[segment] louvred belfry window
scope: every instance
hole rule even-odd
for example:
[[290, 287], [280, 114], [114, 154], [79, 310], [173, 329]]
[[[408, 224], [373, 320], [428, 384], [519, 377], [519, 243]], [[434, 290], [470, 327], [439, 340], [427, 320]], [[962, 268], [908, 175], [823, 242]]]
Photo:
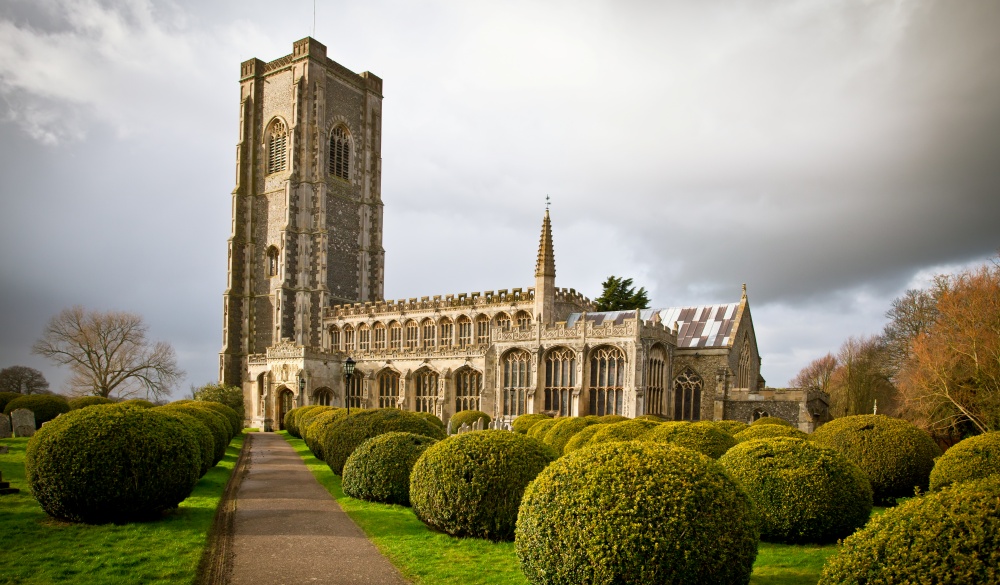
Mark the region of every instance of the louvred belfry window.
[[349, 135], [344, 127], [336, 127], [331, 135], [330, 142], [329, 165], [329, 174], [345, 180], [349, 179], [350, 148]]
[[279, 120], [274, 120], [270, 125], [267, 142], [268, 151], [267, 160], [267, 170], [268, 174], [286, 170], [287, 156], [287, 130], [284, 124]]

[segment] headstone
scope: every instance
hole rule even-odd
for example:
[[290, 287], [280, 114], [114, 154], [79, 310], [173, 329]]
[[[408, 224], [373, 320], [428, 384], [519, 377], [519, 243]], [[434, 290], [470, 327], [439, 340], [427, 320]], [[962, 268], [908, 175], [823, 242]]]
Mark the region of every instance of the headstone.
[[9, 482], [2, 481], [2, 474], [0, 474], [0, 495], [3, 495], [17, 493], [20, 491], [18, 488], [11, 488]]
[[447, 436], [449, 436], [453, 434], [452, 424], [453, 420], [449, 419], [447, 427]]
[[472, 430], [482, 430], [483, 420], [481, 418], [474, 421]]
[[471, 430], [471, 428], [468, 423], [463, 423], [459, 429], [457, 433], [461, 434], [465, 433]]
[[5, 414], [0, 414], [0, 438], [8, 438], [12, 436], [12, 429], [10, 419]]
[[32, 437], [35, 431], [35, 417], [33, 411], [24, 408], [14, 410], [11, 414], [11, 418], [14, 436], [19, 437]]

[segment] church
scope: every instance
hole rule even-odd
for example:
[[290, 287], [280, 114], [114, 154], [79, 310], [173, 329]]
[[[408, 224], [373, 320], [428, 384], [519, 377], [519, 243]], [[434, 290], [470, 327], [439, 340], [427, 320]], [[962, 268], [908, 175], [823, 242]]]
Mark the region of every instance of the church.
[[[552, 222], [548, 208], [542, 219], [533, 286], [392, 300], [383, 299], [385, 251], [382, 246], [381, 145], [382, 80], [371, 72], [355, 73], [327, 57], [325, 46], [310, 37], [293, 43], [292, 53], [268, 63], [254, 58], [241, 64], [240, 130], [237, 155], [219, 373], [220, 383], [243, 387], [248, 426], [276, 431], [290, 408], [311, 404], [359, 408], [395, 408], [432, 413], [446, 422], [458, 411], [475, 409], [507, 422], [523, 414], [544, 412], [559, 416], [619, 414], [628, 417], [651, 414], [674, 420], [751, 420], [764, 416], [780, 416], [808, 432], [826, 415], [828, 398], [815, 389], [766, 389], [745, 285], [733, 303], [598, 313], [593, 302], [571, 288], [557, 288]], [[354, 373], [346, 377], [344, 365], [353, 361]]]

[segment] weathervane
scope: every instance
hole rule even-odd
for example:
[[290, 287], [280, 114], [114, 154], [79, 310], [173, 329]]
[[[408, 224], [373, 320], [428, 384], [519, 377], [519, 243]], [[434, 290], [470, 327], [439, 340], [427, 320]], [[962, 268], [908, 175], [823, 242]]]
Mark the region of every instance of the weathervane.
[[549, 195], [546, 195], [546, 209], [547, 213], [549, 211], [550, 203], [550, 199]]

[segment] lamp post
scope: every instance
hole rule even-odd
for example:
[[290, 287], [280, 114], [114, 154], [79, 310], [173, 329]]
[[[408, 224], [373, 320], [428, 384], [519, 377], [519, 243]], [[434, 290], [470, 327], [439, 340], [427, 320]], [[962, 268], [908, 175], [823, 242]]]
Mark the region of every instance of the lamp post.
[[350, 413], [350, 407], [349, 384], [351, 378], [354, 372], [356, 362], [348, 356], [343, 365], [343, 369], [345, 381], [345, 400], [348, 416]]
[[299, 395], [304, 405], [305, 402], [304, 393], [306, 386], [306, 381], [303, 375], [300, 372], [298, 379], [298, 385]]

